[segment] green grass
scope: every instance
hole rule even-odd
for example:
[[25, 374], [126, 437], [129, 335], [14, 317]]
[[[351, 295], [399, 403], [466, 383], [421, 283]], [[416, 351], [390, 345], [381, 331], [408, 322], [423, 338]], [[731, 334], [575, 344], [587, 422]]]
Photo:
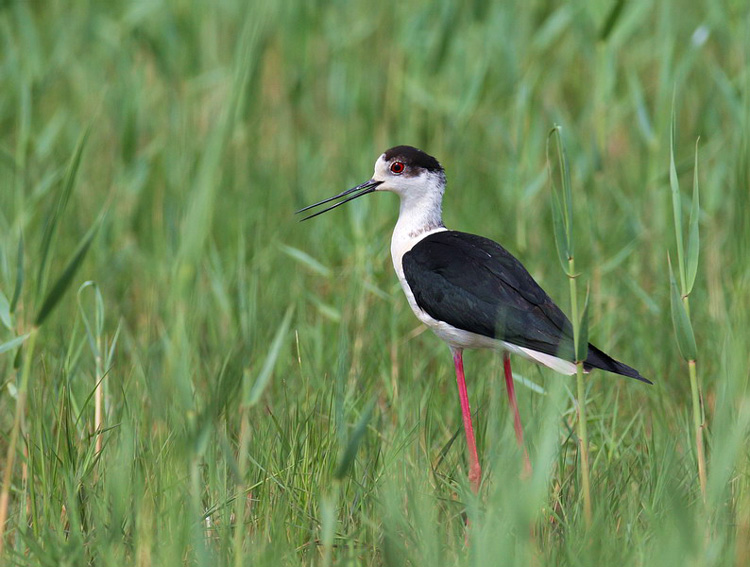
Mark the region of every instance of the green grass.
[[[38, 2], [0, 1], [0, 346], [31, 332], [27, 341], [0, 347], [0, 467], [9, 481], [2, 565], [392, 565], [746, 565], [750, 560], [750, 214], [750, 38], [750, 11], [744, 2], [527, 3], [518, 8], [481, 2], [246, 3], [239, 1]], [[449, 351], [435, 336], [421, 331], [398, 287], [389, 256], [389, 236], [397, 214], [396, 197], [378, 194], [301, 225], [292, 211], [366, 180], [378, 154], [393, 144], [415, 144], [442, 160], [449, 179], [444, 218], [449, 227], [490, 236], [518, 256], [552, 296], [570, 313], [568, 282], [555, 251], [551, 188], [546, 163], [548, 131], [557, 123], [563, 128], [571, 175], [580, 300], [589, 285], [589, 339], [656, 382], [652, 387], [595, 371], [585, 381], [593, 522], [586, 529], [577, 447], [576, 380], [514, 359], [514, 371], [545, 389], [517, 388], [534, 475], [525, 481], [505, 396], [500, 356], [486, 351], [467, 354], [466, 371], [486, 481], [478, 498], [471, 494], [454, 376]], [[675, 161], [685, 220], [691, 209], [695, 141], [699, 136], [700, 260], [689, 307], [703, 392], [707, 478], [705, 505], [698, 478], [690, 381], [672, 326], [667, 251], [677, 254], [670, 177], [670, 128], [675, 103]], [[103, 451], [97, 456], [94, 420], [97, 375], [104, 389]], [[464, 515], [472, 521], [467, 544]]]

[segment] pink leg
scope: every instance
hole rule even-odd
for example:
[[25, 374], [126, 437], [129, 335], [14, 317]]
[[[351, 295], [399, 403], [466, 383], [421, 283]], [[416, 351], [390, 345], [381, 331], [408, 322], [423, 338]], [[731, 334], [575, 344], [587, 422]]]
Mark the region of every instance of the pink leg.
[[469, 452], [470, 467], [469, 476], [473, 491], [477, 494], [481, 481], [481, 468], [479, 462], [472, 422], [471, 414], [463, 367], [462, 353], [462, 349], [452, 349], [457, 378], [463, 421]]
[[505, 375], [506, 387], [508, 394], [510, 406], [514, 414], [514, 427], [519, 447], [523, 448], [524, 456], [524, 471], [526, 475], [530, 474], [532, 470], [527, 451], [524, 445], [522, 425], [519, 411], [515, 394], [509, 353], [503, 352], [503, 358]]

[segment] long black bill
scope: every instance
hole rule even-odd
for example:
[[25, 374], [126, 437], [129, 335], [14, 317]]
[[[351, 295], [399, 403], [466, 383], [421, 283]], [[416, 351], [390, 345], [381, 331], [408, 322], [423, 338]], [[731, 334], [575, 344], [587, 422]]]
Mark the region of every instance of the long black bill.
[[315, 217], [338, 207], [348, 202], [375, 191], [382, 181], [370, 180], [332, 197], [298, 210], [295, 214], [298, 214], [316, 207], [349, 195], [351, 196], [333, 205], [306, 217], [300, 220], [304, 221]]

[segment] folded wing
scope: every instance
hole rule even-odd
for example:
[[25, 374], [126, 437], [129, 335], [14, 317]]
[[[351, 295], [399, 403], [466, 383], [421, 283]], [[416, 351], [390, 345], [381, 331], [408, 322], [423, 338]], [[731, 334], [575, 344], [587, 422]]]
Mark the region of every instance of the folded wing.
[[[404, 275], [420, 308], [433, 317], [460, 329], [496, 339], [574, 362], [573, 330], [569, 320], [517, 259], [496, 242], [480, 236], [454, 231], [440, 231], [425, 237], [403, 256]], [[613, 359], [590, 344], [588, 355], [584, 365], [586, 369], [594, 367], [646, 381], [636, 370]]]

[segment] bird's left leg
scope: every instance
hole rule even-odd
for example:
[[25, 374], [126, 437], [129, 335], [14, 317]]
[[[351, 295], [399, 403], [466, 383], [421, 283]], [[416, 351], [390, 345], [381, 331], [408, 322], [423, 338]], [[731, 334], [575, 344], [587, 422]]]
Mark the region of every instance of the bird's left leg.
[[518, 444], [523, 449], [524, 457], [524, 473], [529, 476], [532, 471], [531, 466], [525, 444], [524, 446], [523, 431], [518, 406], [515, 393], [509, 353], [507, 351], [503, 353], [503, 358], [505, 375], [506, 387], [508, 394], [510, 405], [514, 414], [514, 427]]

